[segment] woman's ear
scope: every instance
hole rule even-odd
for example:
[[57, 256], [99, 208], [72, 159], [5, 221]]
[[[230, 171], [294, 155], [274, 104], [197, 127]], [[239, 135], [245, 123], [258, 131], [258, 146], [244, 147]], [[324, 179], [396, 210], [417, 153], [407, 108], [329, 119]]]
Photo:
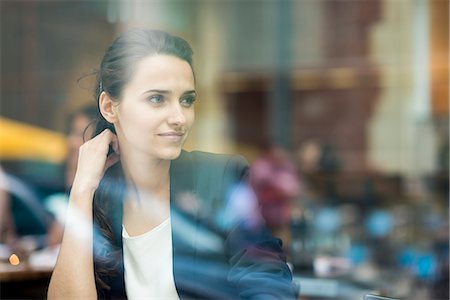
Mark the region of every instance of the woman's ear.
[[99, 99], [99, 108], [102, 115], [109, 123], [115, 123], [117, 120], [116, 102], [114, 102], [111, 98], [109, 94], [104, 91], [100, 94]]

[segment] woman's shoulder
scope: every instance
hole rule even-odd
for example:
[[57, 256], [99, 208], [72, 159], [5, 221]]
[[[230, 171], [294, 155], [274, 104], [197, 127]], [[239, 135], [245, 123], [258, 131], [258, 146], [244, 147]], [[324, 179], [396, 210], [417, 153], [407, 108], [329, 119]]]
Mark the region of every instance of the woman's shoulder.
[[235, 163], [244, 165], [248, 164], [246, 160], [243, 156], [236, 154], [224, 154], [207, 152], [195, 150], [196, 151], [187, 151], [183, 150], [181, 155], [191, 159], [193, 162], [198, 163], [211, 164], [215, 165], [220, 164], [226, 164]]
[[243, 156], [235, 154], [223, 154], [213, 153], [201, 151], [185, 151], [183, 150], [179, 158], [179, 161], [186, 163], [192, 166], [197, 172], [195, 173], [224, 175], [225, 174], [233, 175], [240, 177], [247, 172], [248, 166], [248, 162]]
[[231, 171], [237, 169], [243, 169], [247, 168], [248, 164], [247, 160], [243, 156], [236, 154], [223, 154], [215, 153], [200, 151], [185, 151], [183, 150], [181, 155], [182, 159], [187, 159], [194, 165], [196, 169], [210, 169], [218, 171], [221, 170], [227, 170]]

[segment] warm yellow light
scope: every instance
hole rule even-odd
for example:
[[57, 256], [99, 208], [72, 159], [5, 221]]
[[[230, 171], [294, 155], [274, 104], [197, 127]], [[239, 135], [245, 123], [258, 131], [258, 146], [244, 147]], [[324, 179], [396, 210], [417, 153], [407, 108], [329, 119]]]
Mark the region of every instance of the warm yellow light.
[[0, 117], [0, 159], [18, 159], [43, 160], [56, 163], [64, 162], [68, 152], [67, 143], [65, 136], [59, 133], [27, 124], [2, 117]]
[[12, 254], [9, 258], [9, 263], [10, 261], [11, 265], [18, 265], [20, 264], [20, 260], [18, 256], [16, 254]]

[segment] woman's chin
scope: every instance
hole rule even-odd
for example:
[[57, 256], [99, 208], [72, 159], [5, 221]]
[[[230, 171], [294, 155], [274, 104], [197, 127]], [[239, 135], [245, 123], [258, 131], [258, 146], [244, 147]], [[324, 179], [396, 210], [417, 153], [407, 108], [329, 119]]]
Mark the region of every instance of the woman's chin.
[[179, 157], [181, 153], [181, 147], [174, 149], [168, 149], [162, 153], [160, 154], [160, 158], [166, 160], [173, 160]]

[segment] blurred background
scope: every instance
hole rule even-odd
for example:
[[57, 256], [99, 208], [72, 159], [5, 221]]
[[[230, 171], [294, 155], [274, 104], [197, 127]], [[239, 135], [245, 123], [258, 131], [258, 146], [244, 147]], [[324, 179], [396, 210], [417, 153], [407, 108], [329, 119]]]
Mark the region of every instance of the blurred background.
[[158, 0], [64, 1], [17, 1], [1, 0], [0, 5], [1, 42], [0, 179], [1, 289], [3, 298], [43, 298], [61, 230], [54, 222], [64, 214], [60, 199], [65, 195], [72, 148], [71, 135], [83, 133], [74, 124], [75, 112], [96, 102], [93, 96], [94, 76], [89, 76], [98, 66], [107, 46], [123, 31], [136, 26], [165, 30], [189, 40], [194, 49], [194, 63], [197, 82], [196, 122], [185, 149], [243, 154], [251, 164], [253, 184], [269, 226], [284, 242], [284, 247], [301, 288], [300, 299], [361, 299], [361, 293], [368, 291], [406, 299], [449, 299], [449, 2], [445, 0], [276, 0], [255, 1]]

